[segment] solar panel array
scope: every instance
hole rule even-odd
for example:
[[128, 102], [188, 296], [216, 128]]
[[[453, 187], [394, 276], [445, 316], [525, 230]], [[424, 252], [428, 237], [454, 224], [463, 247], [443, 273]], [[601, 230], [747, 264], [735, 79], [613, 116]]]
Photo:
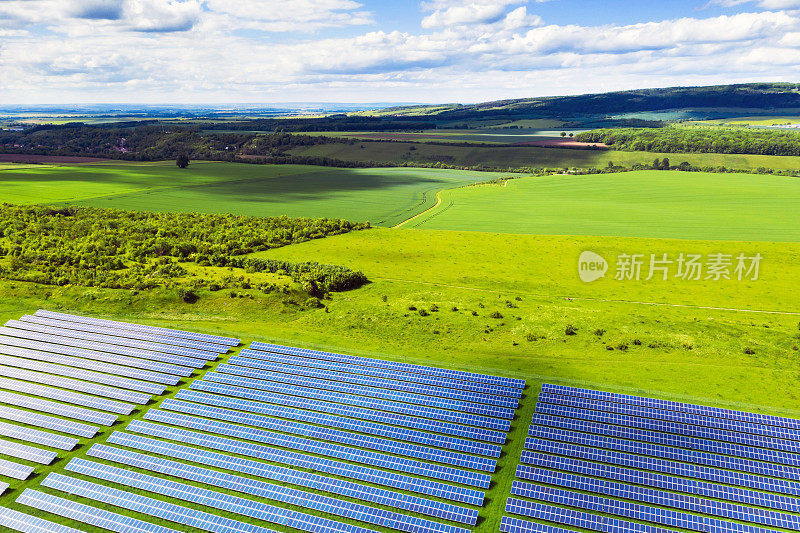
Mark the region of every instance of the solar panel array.
[[[270, 524], [315, 533], [370, 533], [381, 531], [432, 533], [466, 533], [478, 525], [479, 513], [525, 382], [410, 365], [337, 356], [337, 371], [307, 377], [294, 373], [300, 367], [316, 372], [318, 362], [331, 360], [308, 354], [293, 355], [292, 371], [271, 373], [255, 372], [246, 364], [264, 362], [253, 349], [244, 352], [145, 413], [88, 450], [85, 456], [72, 459], [61, 473], [51, 473], [41, 482], [46, 491], [25, 490], [17, 502], [78, 522], [115, 531], [162, 531], [168, 521], [188, 530], [269, 532]], [[382, 376], [368, 376], [369, 384], [338, 380], [339, 373], [358, 380], [376, 369]], [[124, 516], [115, 510], [136, 513], [123, 529]], [[417, 390], [398, 390], [394, 383], [407, 384]], [[41, 314], [47, 319], [64, 319]]]
[[564, 386], [544, 384], [539, 395], [535, 413], [506, 506], [507, 516], [503, 517], [499, 530], [510, 533], [575, 531], [571, 528], [593, 531], [697, 531], [767, 533], [800, 530], [800, 424], [798, 420]]
[[[82, 438], [91, 439], [117, 422], [120, 415], [129, 415], [172, 386], [178, 385], [239, 341], [203, 335], [127, 324], [123, 325], [79, 316], [41, 311], [34, 315], [26, 315], [19, 321], [8, 321], [0, 330], [0, 437], [0, 478], [27, 479], [35, 470], [35, 464], [50, 465], [61, 451], [72, 451]], [[8, 518], [0, 515], [0, 519], [15, 521], [32, 531], [44, 527], [19, 516]], [[8, 485], [0, 480], [0, 487], [5, 489]]]

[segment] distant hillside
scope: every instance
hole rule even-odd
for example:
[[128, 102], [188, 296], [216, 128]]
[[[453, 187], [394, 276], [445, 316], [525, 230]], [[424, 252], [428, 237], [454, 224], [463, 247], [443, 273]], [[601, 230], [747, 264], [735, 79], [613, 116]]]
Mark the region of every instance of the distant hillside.
[[777, 109], [800, 108], [800, 84], [788, 83], [755, 83], [749, 84], [697, 87], [681, 87], [635, 90], [574, 96], [562, 96], [504, 100], [468, 105], [399, 107], [383, 110], [383, 115], [433, 115], [440, 119], [457, 119], [526, 116], [536, 116], [544, 118], [583, 115], [602, 115], [674, 109], [736, 108], [770, 110]]

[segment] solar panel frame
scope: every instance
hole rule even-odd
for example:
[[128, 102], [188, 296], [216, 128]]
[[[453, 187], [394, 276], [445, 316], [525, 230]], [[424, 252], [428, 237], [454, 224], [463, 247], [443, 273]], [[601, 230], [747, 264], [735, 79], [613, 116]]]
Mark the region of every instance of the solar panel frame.
[[525, 380], [435, 367], [363, 357], [341, 354], [254, 341], [250, 344], [250, 349], [255, 350], [273, 352], [349, 363], [403, 371], [411, 373], [429, 374], [438, 377], [448, 377], [464, 381], [473, 381], [522, 389], [525, 387]]
[[106, 411], [117, 414], [128, 415], [135, 409], [134, 405], [125, 403], [59, 389], [35, 384], [17, 380], [0, 377], [0, 389], [8, 390], [77, 405], [83, 407]]
[[166, 386], [159, 384], [122, 377], [61, 365], [31, 360], [12, 356], [0, 355], [0, 365], [6, 365], [24, 369], [53, 374], [58, 376], [78, 378], [79, 379], [146, 393], [160, 395], [166, 390]]
[[[506, 441], [505, 432], [467, 426], [466, 422], [454, 423], [378, 410], [380, 406], [370, 404], [372, 408], [363, 408], [353, 404], [352, 398], [349, 406], [339, 403], [335, 400], [348, 401], [347, 397], [333, 399], [324, 394], [317, 395], [312, 391], [295, 388], [291, 389], [294, 394], [251, 389], [203, 380], [196, 380], [189, 387], [193, 390], [212, 393], [239, 398], [262, 401], [303, 409], [307, 409], [325, 413], [389, 424], [478, 440], [501, 444]], [[313, 396], [325, 398], [325, 400], [318, 399]]]
[[[520, 398], [523, 390], [473, 382], [464, 382], [419, 374], [411, 374], [390, 370], [386, 370], [375, 367], [367, 367], [344, 363], [331, 362], [268, 352], [261, 352], [244, 348], [239, 354], [228, 361], [232, 364], [242, 364], [246, 366], [252, 366], [253, 361], [264, 360], [277, 363], [357, 374], [367, 376], [392, 379], [443, 388], [448, 388], [475, 392], [497, 396], [505, 396], [515, 398]], [[244, 361], [251, 361], [249, 365]]]
[[26, 488], [17, 499], [17, 503], [77, 521], [119, 533], [180, 533], [175, 530], [127, 516], [100, 509], [29, 488]]
[[[240, 531], [245, 530], [251, 533], [275, 533], [265, 528], [191, 509], [160, 500], [134, 494], [107, 486], [73, 478], [52, 472], [43, 480], [42, 485], [106, 503], [142, 512], [141, 507], [158, 509], [160, 513], [155, 516], [193, 527], [197, 527], [204, 522], [209, 526], [221, 523], [236, 524], [236, 528], [227, 527], [223, 531]], [[338, 531], [350, 533], [377, 533], [365, 528], [349, 525], [303, 513], [265, 504], [259, 504], [258, 509], [268, 509], [269, 513], [265, 512], [245, 514], [245, 516], [254, 517], [275, 523], [279, 523], [308, 531]], [[240, 515], [245, 508], [244, 499], [228, 496], [221, 500], [212, 500], [208, 497], [199, 501], [195, 494], [212, 492], [192, 487], [179, 492], [175, 491], [171, 496], [209, 507], [217, 507]], [[322, 529], [309, 528], [311, 519], [325, 525]], [[290, 518], [295, 518], [291, 525], [285, 521]], [[309, 525], [305, 527], [297, 527], [303, 523]], [[224, 501], [225, 505], [220, 507]]]
[[0, 376], [20, 379], [29, 382], [40, 383], [91, 394], [138, 404], [145, 404], [149, 402], [152, 397], [152, 395], [117, 388], [89, 382], [12, 367], [0, 366]]
[[[0, 345], [12, 346], [56, 354], [77, 357], [148, 370], [187, 377], [193, 372], [195, 367], [169, 363], [138, 357], [133, 357], [83, 348], [79, 348], [18, 337], [0, 336]], [[176, 361], [185, 359], [176, 356]]]
[[[484, 488], [488, 488], [490, 481], [489, 476], [446, 466], [393, 456], [343, 445], [262, 430], [155, 409], [151, 409], [145, 415], [145, 419], [204, 431], [213, 435], [200, 434], [187, 430], [161, 426], [144, 421], [134, 420], [127, 426], [127, 430], [143, 434], [224, 450], [236, 449], [238, 453], [261, 458], [268, 457], [272, 461], [284, 460], [284, 464], [297, 465], [312, 464], [314, 469], [378, 484], [390, 483], [393, 487], [475, 505], [482, 505], [484, 493], [471, 488], [459, 487], [406, 474]], [[274, 455], [260, 453], [263, 449], [258, 445], [250, 445], [247, 440], [293, 450]], [[347, 461], [343, 462], [299, 454], [295, 450]], [[239, 439], [239, 445], [233, 445], [230, 439], [223, 439], [215, 435], [223, 435]], [[394, 471], [375, 470], [372, 466]]]
[[30, 396], [8, 392], [0, 390], [0, 403], [17, 406], [36, 411], [58, 415], [74, 419], [107, 426], [112, 425], [119, 417], [114, 414], [99, 412], [88, 409], [37, 398]]
[[[25, 465], [17, 463], [4, 459], [0, 459], [0, 474], [14, 479], [25, 480], [36, 470], [33, 466]], [[0, 488], [2, 488], [1, 494], [10, 486], [4, 482], [0, 484]]]
[[[496, 458], [500, 456], [501, 447], [497, 445], [440, 435], [354, 419], [313, 412], [277, 405], [233, 398], [183, 389], [175, 395], [175, 399], [251, 413], [255, 413], [316, 424], [331, 428], [336, 428], [391, 439], [396, 453], [409, 454], [420, 453], [420, 445], [431, 446], [448, 450], [453, 450], [462, 454], [475, 454]], [[494, 468], [494, 464], [483, 461], [484, 465]], [[388, 441], [383, 446], [389, 446]]]
[[284, 374], [275, 372], [261, 373], [261, 378], [253, 378], [231, 373], [224, 373], [218, 370], [206, 373], [203, 379], [230, 384], [235, 384], [239, 383], [250, 388], [260, 388], [265, 383], [275, 383], [279, 385], [291, 385], [330, 391], [351, 396], [357, 395], [375, 398], [379, 400], [413, 405], [445, 412], [453, 411], [469, 413], [494, 418], [513, 419], [515, 409], [487, 405], [465, 401], [384, 389], [373, 387], [369, 387], [323, 379], [318, 379], [289, 374]]
[[83, 437], [90, 438], [94, 437], [98, 431], [97, 427], [91, 426], [81, 423], [65, 420], [31, 412], [0, 405], [0, 418], [14, 421], [65, 433], [76, 435]]
[[0, 507], [0, 525], [15, 531], [26, 533], [84, 533], [74, 528], [61, 524], [49, 521], [39, 517], [26, 514], [20, 512], [6, 507]]
[[[169, 479], [124, 469], [79, 458], [75, 458], [66, 466], [66, 470], [104, 480], [122, 484], [142, 490], [147, 490], [166, 495], [193, 491], [197, 496], [205, 495], [207, 499], [219, 500], [227, 495], [205, 488], [207, 486], [221, 488], [281, 503], [306, 507], [346, 518], [401, 531], [419, 531], [433, 533], [445, 533], [449, 530], [455, 533], [470, 533], [467, 529], [455, 526], [450, 526], [424, 518], [414, 517], [393, 511], [383, 510], [360, 503], [343, 501], [337, 498], [240, 476], [171, 462], [178, 469], [171, 472], [157, 472], [203, 484], [202, 488]], [[255, 501], [233, 496], [241, 503], [257, 509], [263, 504]]]
[[[86, 454], [101, 459], [201, 483], [225, 487], [239, 486], [252, 480], [233, 474], [226, 474], [187, 464], [182, 461], [190, 461], [265, 479], [273, 480], [384, 505], [394, 508], [413, 511], [426, 515], [472, 525], [477, 522], [478, 514], [476, 510], [443, 503], [339, 479], [249, 460], [243, 461], [225, 455], [186, 446], [172, 446], [170, 457], [179, 458], [181, 462], [158, 458], [144, 454], [95, 443]], [[213, 476], [222, 477], [225, 482], [219, 483], [204, 481]]]
[[112, 336], [170, 345], [222, 354], [229, 352], [229, 347], [211, 343], [207, 343], [174, 337], [163, 336], [142, 332], [76, 322], [60, 320], [46, 317], [31, 315], [23, 315], [19, 321], [65, 329]]
[[159, 332], [166, 336], [176, 336], [186, 338], [205, 339], [209, 342], [232, 346], [237, 346], [241, 343], [241, 339], [193, 332], [140, 324], [96, 318], [56, 312], [40, 309], [33, 315], [40, 316], [47, 316], [64, 320], [100, 324], [135, 330], [150, 331]]
[[3, 439], [0, 439], [0, 454], [46, 465], [50, 464], [59, 455], [55, 452]]
[[60, 449], [68, 451], [71, 450], [78, 444], [79, 440], [72, 437], [68, 437], [18, 425], [0, 421], [0, 435], [32, 443]]
[[539, 523], [523, 520], [515, 517], [501, 516], [500, 533], [577, 533], [576, 531]]
[[205, 351], [183, 348], [169, 345], [136, 340], [99, 334], [90, 333], [39, 325], [29, 322], [23, 322], [16, 320], [10, 320], [3, 324], [6, 328], [43, 333], [63, 337], [74, 338], [89, 341], [128, 347], [137, 349], [185, 356], [203, 360], [212, 361], [216, 359], [219, 354]]
[[260, 361], [252, 368], [231, 363], [223, 363], [217, 366], [216, 371], [248, 377], [263, 378], [267, 373], [284, 374], [312, 377], [365, 386], [417, 394], [425, 394], [436, 397], [516, 409], [519, 403], [519, 399], [508, 397], [493, 396], [470, 392], [416, 384], [407, 382], [360, 376], [341, 372], [325, 371], [279, 364], [266, 361]]

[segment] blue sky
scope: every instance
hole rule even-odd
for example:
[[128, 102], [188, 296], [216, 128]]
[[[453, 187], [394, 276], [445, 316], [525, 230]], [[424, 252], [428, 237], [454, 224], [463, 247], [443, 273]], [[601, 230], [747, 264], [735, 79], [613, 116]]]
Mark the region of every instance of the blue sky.
[[0, 0], [0, 102], [17, 104], [121, 102], [140, 103], [208, 103], [321, 101], [328, 102], [471, 102], [516, 97], [593, 92], [631, 88], [757, 81], [800, 81], [800, 0], [671, 0], [666, 2], [565, 0], [465, 0], [381, 1], [369, 0]]

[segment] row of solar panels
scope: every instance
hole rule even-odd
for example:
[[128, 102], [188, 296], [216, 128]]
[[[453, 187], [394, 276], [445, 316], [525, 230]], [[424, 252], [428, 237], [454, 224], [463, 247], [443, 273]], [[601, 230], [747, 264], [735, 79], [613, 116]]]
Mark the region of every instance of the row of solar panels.
[[[264, 371], [247, 375], [219, 370], [198, 381], [129, 424], [125, 431], [114, 431], [105, 444], [93, 444], [86, 459], [73, 459], [65, 469], [80, 475], [80, 479], [61, 474], [50, 474], [42, 486], [109, 505], [103, 510], [30, 489], [21, 495], [18, 502], [92, 525], [102, 524], [116, 531], [160, 531], [154, 523], [135, 519], [120, 529], [122, 515], [114, 512], [112, 506], [207, 531], [269, 531], [246, 520], [253, 518], [306, 531], [368, 533], [373, 530], [335, 519], [319, 517], [305, 510], [392, 530], [427, 533], [466, 533], [475, 523], [493, 472], [512, 415], [500, 418], [462, 408], [480, 404], [464, 400], [395, 391], [340, 382], [322, 376], [311, 378], [316, 387], [296, 380], [296, 374], [280, 374], [284, 380]], [[162, 495], [244, 516], [243, 522], [165, 502]], [[362, 366], [352, 365], [347, 375], [358, 376]], [[404, 381], [401, 371], [390, 370], [390, 375]], [[138, 490], [153, 494], [156, 498], [138, 495]], [[248, 368], [230, 363], [228, 370]], [[123, 490], [109, 487], [102, 482], [123, 486]], [[424, 385], [434, 390], [447, 385]]]
[[[49, 464], [57, 457], [58, 452], [32, 446], [27, 443], [59, 450], [72, 450], [79, 442], [78, 437], [93, 438], [102, 426], [112, 426], [120, 415], [130, 415], [138, 405], [146, 404], [154, 394], [162, 394], [168, 385], [175, 385], [228, 349], [224, 344], [214, 344], [214, 351], [193, 351], [201, 357], [196, 359], [174, 353], [176, 343], [186, 348], [187, 341], [152, 330], [142, 333], [120, 326], [87, 322], [93, 320], [72, 315], [46, 316], [26, 316], [20, 321], [10, 321], [0, 329], [0, 435], [14, 440], [0, 439], [0, 455], [38, 464]], [[0, 458], [0, 475], [27, 480], [35, 467]]]
[[[726, 419], [736, 422], [725, 430], [717, 428], [719, 411], [702, 415], [703, 407], [672, 403], [666, 405], [656, 400], [545, 384], [542, 389], [522, 455], [512, 490], [506, 509], [507, 513], [533, 518], [536, 522], [509, 517], [503, 517], [500, 530], [509, 533], [558, 531], [547, 522], [597, 531], [613, 531], [606, 516], [591, 514], [597, 512], [618, 517], [626, 531], [651, 531], [662, 526], [701, 531], [724, 531], [771, 532], [776, 528], [800, 532], [800, 498], [800, 469], [786, 465], [799, 464], [800, 456], [787, 451], [757, 448], [758, 444], [775, 446], [781, 439], [740, 435], [751, 422], [726, 410]], [[792, 430], [793, 424], [773, 424], [778, 431]], [[764, 461], [748, 459], [755, 456]]]

